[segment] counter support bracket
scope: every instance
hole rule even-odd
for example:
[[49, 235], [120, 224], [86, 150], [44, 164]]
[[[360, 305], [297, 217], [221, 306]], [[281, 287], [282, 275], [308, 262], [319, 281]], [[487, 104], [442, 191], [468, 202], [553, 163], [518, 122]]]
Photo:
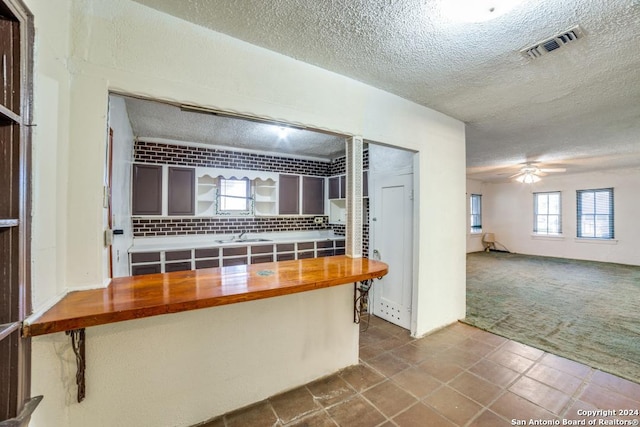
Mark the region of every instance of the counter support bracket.
[[77, 371], [76, 370], [77, 399], [78, 403], [82, 402], [85, 397], [85, 370], [86, 366], [85, 351], [85, 328], [77, 329], [66, 331], [66, 334], [70, 336], [72, 348], [76, 357]]
[[354, 283], [354, 323], [359, 324], [361, 320], [362, 315], [366, 312], [368, 312], [369, 306], [369, 291], [373, 284], [373, 279], [369, 279]]

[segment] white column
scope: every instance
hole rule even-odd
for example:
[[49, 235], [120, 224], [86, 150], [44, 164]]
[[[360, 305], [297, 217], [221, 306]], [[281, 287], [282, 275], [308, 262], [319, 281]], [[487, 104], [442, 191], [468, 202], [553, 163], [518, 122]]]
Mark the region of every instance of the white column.
[[362, 235], [363, 221], [362, 187], [363, 165], [363, 142], [362, 137], [355, 136], [346, 140], [346, 196], [347, 212], [346, 235], [346, 255], [353, 258], [358, 258], [362, 257], [362, 243], [363, 239]]

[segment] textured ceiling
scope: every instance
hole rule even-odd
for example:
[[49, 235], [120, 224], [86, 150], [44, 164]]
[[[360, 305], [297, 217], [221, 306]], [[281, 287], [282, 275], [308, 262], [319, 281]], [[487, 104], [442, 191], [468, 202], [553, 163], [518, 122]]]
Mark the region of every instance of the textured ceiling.
[[134, 134], [141, 138], [153, 138], [186, 142], [194, 142], [224, 147], [274, 152], [324, 159], [330, 159], [345, 153], [345, 137], [312, 131], [304, 129], [286, 128], [282, 126], [235, 118], [223, 117], [204, 112], [186, 111], [175, 105], [140, 99], [124, 97], [128, 114]]
[[[566, 167], [568, 174], [608, 168], [640, 167], [640, 0], [522, 0], [515, 8], [492, 20], [473, 23], [463, 22], [445, 12], [444, 6], [458, 0], [182, 0], [135, 0], [140, 3], [245, 41], [356, 79], [467, 122], [467, 173], [470, 178], [501, 181], [524, 162], [537, 162], [542, 166]], [[585, 36], [537, 59], [527, 59], [518, 51], [571, 28], [579, 24]]]

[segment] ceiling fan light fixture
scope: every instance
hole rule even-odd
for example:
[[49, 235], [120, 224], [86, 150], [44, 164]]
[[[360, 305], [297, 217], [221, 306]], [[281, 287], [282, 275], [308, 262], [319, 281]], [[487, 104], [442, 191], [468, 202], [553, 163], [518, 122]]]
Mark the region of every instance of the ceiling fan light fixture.
[[475, 23], [487, 21], [497, 18], [513, 9], [521, 0], [443, 0], [443, 13], [452, 20], [470, 23]]
[[533, 172], [528, 171], [516, 178], [516, 181], [526, 184], [532, 184], [540, 181], [541, 179], [540, 177], [533, 173]]

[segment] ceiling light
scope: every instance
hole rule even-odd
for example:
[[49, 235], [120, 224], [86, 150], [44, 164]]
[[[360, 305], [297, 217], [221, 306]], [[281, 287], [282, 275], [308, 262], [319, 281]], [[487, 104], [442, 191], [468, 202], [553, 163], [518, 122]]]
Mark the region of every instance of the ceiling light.
[[526, 171], [525, 173], [520, 176], [516, 178], [516, 181], [527, 184], [530, 184], [538, 182], [542, 179], [541, 178], [530, 171]]
[[515, 7], [515, 6], [523, 0], [443, 0], [443, 13], [452, 20], [473, 23], [487, 21], [499, 17]]
[[288, 127], [284, 126], [280, 126], [278, 129], [278, 135], [280, 139], [286, 139], [287, 135], [288, 136], [292, 129]]

